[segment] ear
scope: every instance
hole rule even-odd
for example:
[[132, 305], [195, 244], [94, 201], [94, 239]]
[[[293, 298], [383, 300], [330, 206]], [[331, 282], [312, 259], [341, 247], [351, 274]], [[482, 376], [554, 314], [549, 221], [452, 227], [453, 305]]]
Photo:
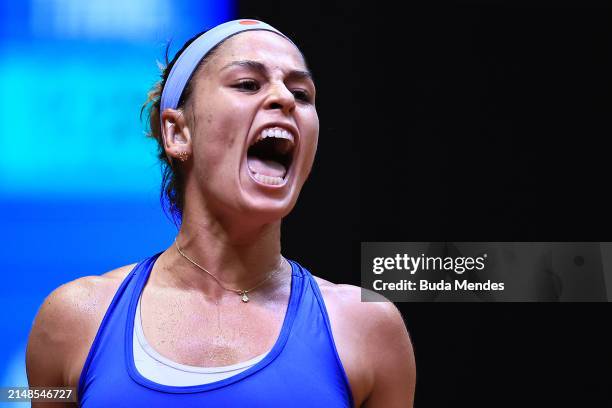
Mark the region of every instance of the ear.
[[164, 143], [165, 152], [168, 157], [175, 160], [179, 159], [183, 161], [192, 154], [192, 143], [190, 134], [190, 130], [186, 122], [183, 110], [167, 109], [161, 113], [162, 123], [162, 132]]

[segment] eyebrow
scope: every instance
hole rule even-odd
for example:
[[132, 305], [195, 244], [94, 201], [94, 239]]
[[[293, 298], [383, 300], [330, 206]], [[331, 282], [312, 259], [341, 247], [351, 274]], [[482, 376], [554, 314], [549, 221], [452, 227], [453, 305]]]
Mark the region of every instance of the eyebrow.
[[[223, 70], [236, 66], [245, 68], [253, 70], [258, 72], [262, 75], [268, 77], [268, 71], [265, 65], [260, 62], [251, 60], [239, 60], [237, 61], [233, 61], [221, 68]], [[291, 70], [287, 76], [290, 79], [308, 79], [314, 82], [313, 76], [311, 72], [307, 70]]]

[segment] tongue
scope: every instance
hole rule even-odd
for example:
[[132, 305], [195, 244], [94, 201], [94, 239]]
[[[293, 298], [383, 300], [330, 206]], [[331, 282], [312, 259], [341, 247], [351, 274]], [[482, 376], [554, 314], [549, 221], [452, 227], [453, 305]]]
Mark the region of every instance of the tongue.
[[248, 157], [247, 161], [249, 169], [254, 172], [264, 175], [274, 177], [284, 177], [286, 172], [285, 167], [281, 164], [275, 161], [269, 160], [265, 160], [255, 157]]

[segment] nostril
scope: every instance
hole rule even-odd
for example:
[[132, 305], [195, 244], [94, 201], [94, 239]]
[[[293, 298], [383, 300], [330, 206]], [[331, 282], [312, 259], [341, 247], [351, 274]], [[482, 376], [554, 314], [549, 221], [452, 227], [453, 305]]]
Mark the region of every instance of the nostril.
[[276, 102], [274, 102], [270, 104], [270, 109], [282, 109], [282, 105]]

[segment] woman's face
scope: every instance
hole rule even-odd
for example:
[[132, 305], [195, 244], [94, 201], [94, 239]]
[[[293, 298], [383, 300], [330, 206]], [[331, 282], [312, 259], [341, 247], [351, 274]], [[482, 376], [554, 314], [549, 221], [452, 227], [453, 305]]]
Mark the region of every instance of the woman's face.
[[[293, 44], [275, 33], [264, 31], [248, 31], [236, 35], [225, 41], [194, 76], [193, 90], [185, 111], [190, 134], [193, 163], [188, 178], [193, 178], [207, 206], [229, 216], [241, 214], [267, 222], [278, 220], [290, 212], [311, 169], [318, 141], [319, 123], [315, 103], [315, 87], [301, 54]], [[188, 206], [192, 191], [185, 197]]]

